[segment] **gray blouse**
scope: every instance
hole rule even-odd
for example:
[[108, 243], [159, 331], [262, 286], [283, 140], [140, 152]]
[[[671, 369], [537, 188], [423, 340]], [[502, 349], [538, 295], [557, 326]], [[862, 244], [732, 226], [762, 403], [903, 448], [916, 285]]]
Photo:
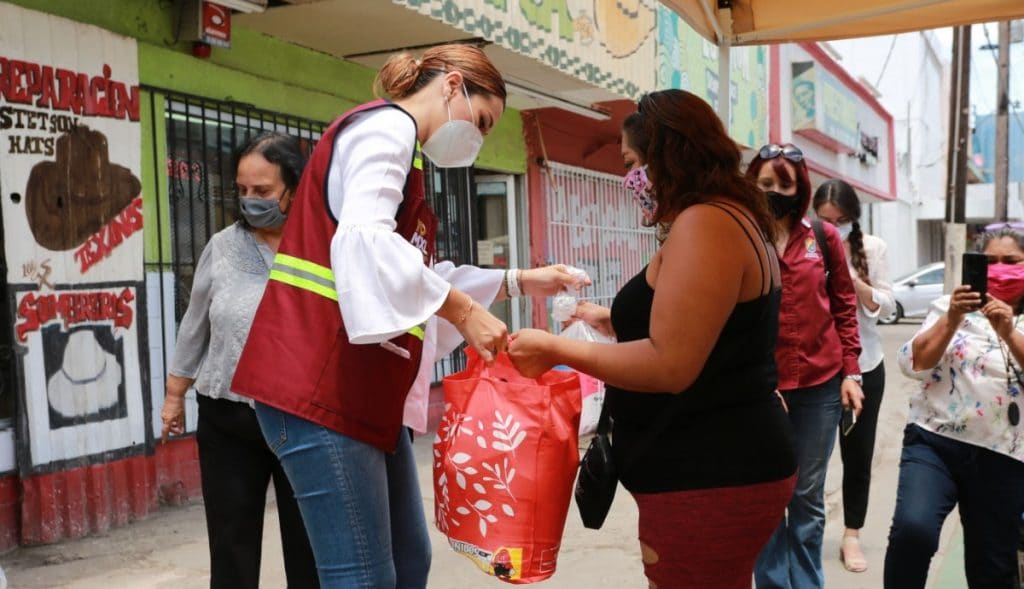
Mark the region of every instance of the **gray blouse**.
[[194, 379], [197, 392], [210, 397], [254, 404], [252, 400], [230, 392], [230, 383], [267, 282], [274, 253], [249, 230], [236, 223], [215, 234], [204, 249], [196, 267], [189, 305], [180, 325], [173, 359], [169, 372], [174, 375]]

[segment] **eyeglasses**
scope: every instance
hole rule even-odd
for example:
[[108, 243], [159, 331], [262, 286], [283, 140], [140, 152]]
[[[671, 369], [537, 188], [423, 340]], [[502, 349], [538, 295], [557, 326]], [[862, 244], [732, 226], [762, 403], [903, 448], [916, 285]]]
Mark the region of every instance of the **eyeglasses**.
[[793, 145], [782, 146], [775, 144], [767, 144], [762, 147], [758, 153], [759, 158], [763, 160], [773, 159], [781, 155], [784, 158], [792, 162], [801, 162], [804, 158], [803, 152], [797, 147]]

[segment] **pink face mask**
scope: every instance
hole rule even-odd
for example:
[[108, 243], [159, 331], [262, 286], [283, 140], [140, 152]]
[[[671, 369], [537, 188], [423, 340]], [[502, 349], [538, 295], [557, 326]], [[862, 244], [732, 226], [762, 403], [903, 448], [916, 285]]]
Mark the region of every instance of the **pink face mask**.
[[1015, 302], [1024, 297], [1024, 265], [998, 263], [989, 265], [987, 274], [988, 284], [988, 292], [994, 297], [1004, 302]]
[[650, 192], [651, 184], [646, 173], [646, 166], [641, 166], [629, 171], [626, 175], [623, 182], [624, 188], [630, 191], [633, 195], [636, 202], [641, 209], [643, 216], [645, 226], [650, 226], [653, 220], [656, 209], [656, 205]]

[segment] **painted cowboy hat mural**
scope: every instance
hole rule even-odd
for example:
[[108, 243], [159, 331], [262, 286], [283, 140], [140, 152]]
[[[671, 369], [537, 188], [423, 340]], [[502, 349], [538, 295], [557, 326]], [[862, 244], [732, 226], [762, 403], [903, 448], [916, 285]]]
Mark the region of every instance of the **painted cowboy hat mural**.
[[94, 331], [87, 328], [72, 332], [68, 337], [59, 368], [50, 378], [47, 384], [47, 395], [50, 407], [62, 418], [79, 418], [109, 410], [119, 403], [119, 388], [122, 382], [122, 369], [116, 356], [105, 349], [98, 340]]
[[141, 193], [141, 183], [128, 168], [109, 162], [107, 138], [100, 132], [91, 130], [85, 126], [79, 126], [59, 137], [56, 143], [56, 161], [43, 161], [33, 166], [26, 189], [26, 212], [30, 228], [37, 242], [50, 250], [68, 250], [79, 246], [111, 220]]

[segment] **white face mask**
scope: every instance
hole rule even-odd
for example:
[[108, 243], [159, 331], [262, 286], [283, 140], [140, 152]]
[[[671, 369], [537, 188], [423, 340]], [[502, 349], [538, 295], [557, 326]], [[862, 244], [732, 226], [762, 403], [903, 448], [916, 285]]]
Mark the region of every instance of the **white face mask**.
[[[474, 123], [466, 120], [452, 120], [450, 106], [450, 101], [446, 99], [449, 120], [440, 126], [422, 146], [421, 150], [438, 168], [454, 168], [471, 166], [477, 157], [484, 141], [483, 135]], [[464, 84], [463, 88], [472, 119], [476, 119]]]
[[843, 241], [846, 241], [851, 233], [853, 228], [852, 222], [848, 222], [837, 226], [836, 227], [840, 236]]

